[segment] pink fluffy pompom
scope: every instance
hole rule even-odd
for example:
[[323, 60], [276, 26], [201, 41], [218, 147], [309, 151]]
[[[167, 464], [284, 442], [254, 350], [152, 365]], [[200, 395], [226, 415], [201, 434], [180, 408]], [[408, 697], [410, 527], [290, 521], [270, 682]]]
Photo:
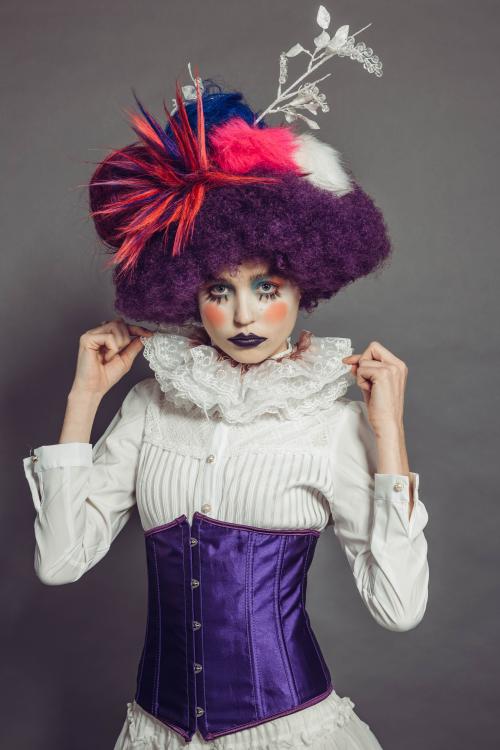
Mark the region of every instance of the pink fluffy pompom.
[[274, 127], [260, 128], [253, 127], [240, 117], [234, 117], [222, 125], [212, 130], [209, 136], [209, 140], [213, 150], [211, 157], [212, 161], [222, 170], [230, 173], [243, 174], [257, 168], [268, 168], [273, 170], [303, 174], [293, 158], [293, 153], [299, 146], [299, 142], [291, 130], [286, 126], [282, 125]]

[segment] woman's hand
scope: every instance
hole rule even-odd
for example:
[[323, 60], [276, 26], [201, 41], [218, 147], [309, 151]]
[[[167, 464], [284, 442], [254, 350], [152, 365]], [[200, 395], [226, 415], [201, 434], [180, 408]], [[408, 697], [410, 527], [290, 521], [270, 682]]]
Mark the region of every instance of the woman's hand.
[[403, 425], [404, 395], [408, 372], [406, 364], [378, 342], [374, 341], [370, 343], [363, 353], [359, 355], [353, 354], [342, 359], [344, 363], [352, 365], [352, 372], [356, 377], [368, 410], [368, 417], [373, 430], [377, 436], [381, 436], [396, 429], [402, 431]]
[[83, 333], [79, 341], [79, 349], [75, 377], [70, 392], [101, 397], [131, 369], [134, 360], [143, 347], [140, 336], [152, 336], [152, 332], [140, 326], [126, 324], [119, 318], [104, 323]]

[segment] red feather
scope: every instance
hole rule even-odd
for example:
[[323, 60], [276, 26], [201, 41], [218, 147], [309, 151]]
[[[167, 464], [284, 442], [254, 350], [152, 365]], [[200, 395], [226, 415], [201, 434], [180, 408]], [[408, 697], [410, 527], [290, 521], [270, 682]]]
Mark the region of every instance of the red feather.
[[222, 171], [209, 160], [206, 147], [204, 115], [197, 70], [195, 70], [197, 106], [197, 136], [191, 128], [178, 82], [176, 84], [177, 122], [164, 106], [180, 159], [172, 151], [172, 140], [135, 97], [142, 113], [128, 112], [132, 127], [140, 139], [139, 143], [113, 153], [104, 163], [123, 172], [125, 176], [99, 181], [98, 169], [91, 184], [108, 186], [119, 192], [102, 207], [92, 212], [91, 216], [119, 217], [123, 213], [123, 221], [115, 229], [120, 246], [108, 265], [121, 265], [119, 273], [133, 270], [146, 243], [156, 232], [164, 232], [163, 243], [165, 248], [170, 225], [177, 224], [171, 256], [178, 256], [187, 242], [192, 238], [195, 220], [208, 190], [222, 185], [252, 183], [275, 183], [278, 178], [236, 174]]

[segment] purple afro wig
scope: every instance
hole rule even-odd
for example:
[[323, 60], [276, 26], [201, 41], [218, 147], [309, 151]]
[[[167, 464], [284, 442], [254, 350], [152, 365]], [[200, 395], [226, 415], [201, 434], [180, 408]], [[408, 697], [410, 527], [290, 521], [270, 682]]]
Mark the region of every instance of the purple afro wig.
[[[115, 309], [129, 320], [183, 324], [200, 320], [197, 297], [199, 286], [225, 269], [233, 270], [244, 261], [261, 261], [269, 264], [269, 272], [286, 277], [301, 289], [300, 309], [312, 311], [320, 300], [328, 300], [346, 285], [381, 268], [390, 256], [391, 246], [383, 215], [369, 195], [351, 178], [351, 189], [340, 196], [306, 179], [307, 173], [262, 162], [246, 172], [247, 177], [274, 179], [267, 182], [224, 181], [202, 194], [187, 241], [179, 255], [172, 254], [173, 225], [138, 236], [138, 229], [145, 226], [145, 217], [157, 221], [160, 215], [160, 203], [147, 203], [160, 182], [156, 171], [159, 143], [162, 149], [168, 149], [170, 165], [183, 170], [182, 154], [172, 135], [178, 139], [178, 129], [198, 127], [198, 140], [200, 139], [200, 119], [204, 119], [208, 158], [212, 155], [209, 136], [233, 118], [241, 118], [248, 129], [256, 116], [244, 102], [241, 93], [213, 91], [215, 84], [209, 81], [200, 111], [201, 96], [184, 106], [178, 95], [179, 108], [164, 129], [139, 105], [151, 129], [151, 145], [157, 150], [148, 152], [140, 142], [115, 152], [98, 166], [89, 184], [90, 206], [97, 233], [112, 254], [123, 244], [124, 228], [131, 219], [136, 222], [136, 236], [144, 238], [131, 273], [121, 273], [115, 266], [113, 280], [116, 288]], [[137, 223], [137, 200], [126, 200], [139, 175], [151, 167], [151, 187], [140, 194], [141, 226]], [[109, 210], [121, 198], [120, 211]], [[271, 130], [260, 121], [260, 133]], [[191, 165], [191, 171], [199, 175], [203, 170]], [[166, 204], [161, 204], [162, 216], [167, 215]], [[171, 218], [174, 203], [168, 203]]]

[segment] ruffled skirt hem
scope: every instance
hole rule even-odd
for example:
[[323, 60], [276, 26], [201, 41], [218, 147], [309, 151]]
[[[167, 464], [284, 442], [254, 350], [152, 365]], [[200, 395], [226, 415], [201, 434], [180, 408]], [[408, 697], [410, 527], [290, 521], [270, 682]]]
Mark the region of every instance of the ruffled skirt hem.
[[115, 745], [114, 750], [209, 750], [302, 750], [306, 748], [317, 750], [382, 750], [381, 746], [367, 723], [360, 719], [354, 710], [355, 705], [348, 696], [341, 697], [334, 690], [325, 699], [303, 710], [227, 735], [207, 741], [197, 732], [189, 742], [143, 709], [134, 700], [127, 704], [127, 715]]

